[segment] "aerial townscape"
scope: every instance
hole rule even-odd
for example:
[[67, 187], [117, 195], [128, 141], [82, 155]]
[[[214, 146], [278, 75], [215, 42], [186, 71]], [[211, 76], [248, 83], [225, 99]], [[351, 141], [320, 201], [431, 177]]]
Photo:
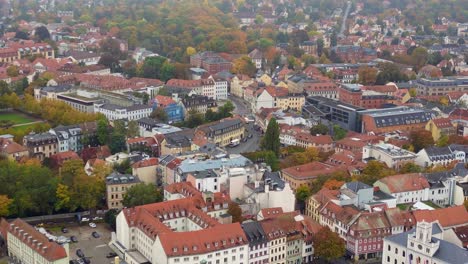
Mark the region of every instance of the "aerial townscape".
[[349, 264], [468, 264], [468, 1], [459, 0], [0, 0], [0, 264]]

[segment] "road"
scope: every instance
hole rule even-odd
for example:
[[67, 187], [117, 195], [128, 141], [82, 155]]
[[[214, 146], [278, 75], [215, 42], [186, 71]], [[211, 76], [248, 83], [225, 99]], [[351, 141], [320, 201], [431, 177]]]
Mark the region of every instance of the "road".
[[236, 96], [231, 96], [227, 99], [229, 100], [234, 104], [235, 108], [233, 112], [236, 114], [242, 115], [243, 116], [252, 114], [247, 106], [246, 102], [243, 99], [235, 97]]
[[[254, 129], [254, 125], [252, 121], [251, 123], [247, 124], [246, 131], [246, 135], [252, 134], [252, 138], [246, 140], [246, 142], [241, 142], [238, 146], [231, 148], [226, 146], [226, 151], [230, 154], [239, 154], [247, 152], [252, 152], [258, 150], [260, 145], [260, 141], [262, 136], [260, 132]], [[243, 116], [248, 115], [252, 115], [251, 111], [247, 106], [246, 102], [242, 99], [230, 95], [229, 100], [234, 104], [235, 108], [233, 112], [236, 114]]]
[[342, 23], [339, 34], [338, 36], [343, 37], [344, 37], [344, 33], [346, 28], [346, 21], [350, 11], [351, 7], [351, 1], [349, 1], [348, 0], [347, 5], [343, 18]]

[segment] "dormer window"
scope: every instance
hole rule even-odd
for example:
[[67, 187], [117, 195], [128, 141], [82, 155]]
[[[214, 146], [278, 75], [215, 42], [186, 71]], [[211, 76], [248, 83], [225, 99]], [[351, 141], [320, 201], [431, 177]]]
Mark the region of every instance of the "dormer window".
[[188, 251], [188, 247], [184, 247], [184, 252]]
[[177, 248], [175, 246], [173, 249], [173, 252], [177, 252]]

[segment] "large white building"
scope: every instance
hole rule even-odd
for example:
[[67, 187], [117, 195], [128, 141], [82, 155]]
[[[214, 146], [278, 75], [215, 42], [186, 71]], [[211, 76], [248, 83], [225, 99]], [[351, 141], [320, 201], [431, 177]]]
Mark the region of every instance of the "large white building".
[[423, 222], [418, 222], [416, 228], [404, 233], [385, 237], [384, 241], [382, 263], [389, 263], [408, 264], [412, 263], [431, 264], [435, 263], [440, 264], [463, 264], [468, 263], [468, 251], [444, 240], [444, 234], [442, 226], [437, 222], [430, 223], [422, 221]]
[[418, 152], [415, 161], [416, 164], [422, 167], [438, 166], [446, 166], [455, 161], [465, 163], [466, 157], [465, 146], [452, 144], [451, 146], [441, 147], [431, 146], [423, 149]]
[[122, 119], [131, 120], [136, 120], [150, 116], [153, 110], [151, 106], [147, 105], [135, 105], [126, 107], [110, 104], [95, 104], [94, 107], [96, 113], [102, 113], [109, 120], [118, 120]]
[[203, 200], [193, 197], [123, 209], [117, 217], [116, 224], [116, 234], [112, 243], [119, 250], [125, 261], [131, 264], [136, 263], [170, 264], [177, 263], [248, 263], [248, 241], [239, 223], [227, 224], [221, 224], [206, 213], [213, 204], [209, 199]]
[[379, 143], [381, 144], [370, 145], [364, 146], [362, 158], [364, 162], [373, 159], [383, 162], [390, 168], [398, 170], [402, 168], [404, 164], [414, 162], [416, 158], [416, 154], [412, 152], [398, 147], [390, 144]]
[[421, 201], [429, 201], [429, 192], [430, 186], [426, 178], [422, 174], [418, 173], [411, 173], [409, 174], [404, 174], [388, 176], [379, 180], [374, 183], [374, 187], [378, 187], [383, 192], [391, 195], [396, 198], [396, 203], [399, 204], [415, 203]]
[[212, 97], [213, 99], [218, 100], [226, 100], [228, 95], [228, 82], [225, 80], [217, 78], [215, 78], [209, 77], [214, 81], [215, 87], [214, 98]]
[[19, 218], [9, 223], [4, 219], [1, 220], [1, 233], [3, 238], [6, 242], [9, 257], [13, 262], [8, 263], [20, 263], [31, 264], [35, 263], [48, 264], [69, 264], [69, 253], [68, 244], [60, 245], [55, 242], [50, 242], [48, 238], [30, 225]]

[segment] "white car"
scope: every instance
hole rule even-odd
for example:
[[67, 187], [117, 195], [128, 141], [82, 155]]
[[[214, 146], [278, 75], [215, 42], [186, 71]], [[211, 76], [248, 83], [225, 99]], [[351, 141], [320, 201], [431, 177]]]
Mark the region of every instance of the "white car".
[[81, 220], [81, 222], [88, 222], [89, 220], [89, 218], [83, 217]]
[[88, 224], [90, 225], [89, 226], [92, 228], [96, 228], [96, 224], [92, 222]]

